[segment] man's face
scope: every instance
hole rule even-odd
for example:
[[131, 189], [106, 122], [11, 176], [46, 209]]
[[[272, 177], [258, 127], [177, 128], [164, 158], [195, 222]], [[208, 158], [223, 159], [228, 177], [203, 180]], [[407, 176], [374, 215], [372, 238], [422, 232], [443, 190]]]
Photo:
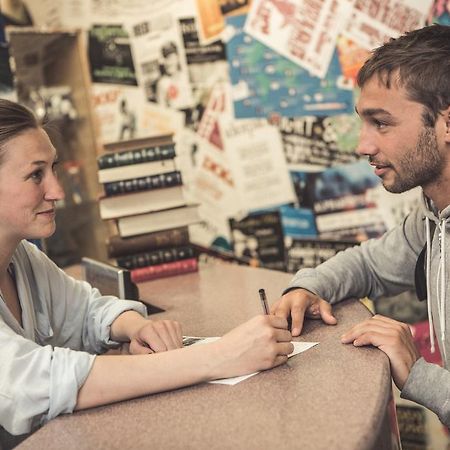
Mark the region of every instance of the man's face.
[[54, 171], [56, 152], [44, 130], [40, 129], [30, 129], [7, 142], [4, 146], [4, 156], [0, 168], [0, 237], [9, 241], [16, 241], [26, 238], [42, 238], [50, 236], [55, 231], [55, 202], [65, 197]]
[[373, 77], [363, 86], [357, 106], [357, 111], [363, 121], [357, 150], [360, 154], [367, 155], [370, 163], [375, 169], [375, 174], [380, 177], [385, 188], [391, 192], [398, 193], [406, 191], [417, 186], [422, 186], [425, 191], [433, 185], [440, 182], [446, 165], [448, 163], [443, 140], [436, 133], [436, 127], [425, 127], [422, 120], [422, 114], [424, 106], [407, 98], [406, 91], [394, 82], [389, 90], [379, 82], [377, 77]]

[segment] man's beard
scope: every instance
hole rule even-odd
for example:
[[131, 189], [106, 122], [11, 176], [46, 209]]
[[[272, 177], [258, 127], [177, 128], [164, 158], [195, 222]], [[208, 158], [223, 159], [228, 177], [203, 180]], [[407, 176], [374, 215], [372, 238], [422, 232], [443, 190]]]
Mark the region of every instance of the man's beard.
[[413, 150], [407, 151], [401, 160], [391, 170], [395, 170], [395, 177], [393, 183], [389, 185], [383, 184], [386, 190], [393, 193], [401, 193], [418, 186], [425, 186], [439, 179], [444, 165], [443, 157], [439, 152], [435, 130], [430, 127], [424, 127], [419, 135], [416, 146]]

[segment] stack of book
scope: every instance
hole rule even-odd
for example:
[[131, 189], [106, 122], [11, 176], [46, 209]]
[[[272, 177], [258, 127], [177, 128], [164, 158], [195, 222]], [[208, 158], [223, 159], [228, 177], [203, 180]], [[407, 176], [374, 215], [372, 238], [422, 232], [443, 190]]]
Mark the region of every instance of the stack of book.
[[200, 221], [198, 213], [198, 205], [186, 204], [183, 194], [181, 173], [177, 170], [175, 162], [175, 144], [171, 135], [129, 140], [105, 145], [105, 153], [97, 157], [98, 169], [98, 178], [103, 187], [104, 192], [99, 201], [100, 217], [115, 224], [115, 232], [108, 238], [107, 247], [109, 257], [116, 260], [117, 265], [130, 270], [132, 281], [137, 282], [197, 271], [198, 267], [197, 258], [193, 247], [190, 242], [188, 226]]

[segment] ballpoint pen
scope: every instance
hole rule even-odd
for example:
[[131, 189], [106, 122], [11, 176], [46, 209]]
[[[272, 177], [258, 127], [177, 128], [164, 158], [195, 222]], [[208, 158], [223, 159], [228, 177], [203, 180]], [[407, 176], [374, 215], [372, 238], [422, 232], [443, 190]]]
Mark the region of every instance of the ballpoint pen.
[[259, 295], [263, 310], [264, 314], [268, 315], [269, 314], [270, 314], [266, 296], [265, 291], [264, 289], [259, 289]]

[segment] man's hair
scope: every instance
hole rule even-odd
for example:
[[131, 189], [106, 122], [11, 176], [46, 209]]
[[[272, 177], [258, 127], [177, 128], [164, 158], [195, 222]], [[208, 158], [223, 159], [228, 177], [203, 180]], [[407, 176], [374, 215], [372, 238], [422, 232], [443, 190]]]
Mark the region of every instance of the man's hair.
[[424, 105], [423, 121], [426, 126], [434, 126], [439, 113], [450, 105], [450, 26], [434, 24], [421, 29], [409, 32], [399, 38], [393, 39], [373, 51], [372, 55], [365, 63], [359, 72], [357, 78], [358, 86], [362, 88], [366, 82], [376, 75], [381, 83], [389, 90], [393, 83], [404, 88], [407, 92], [409, 99]]
[[39, 123], [33, 112], [26, 107], [14, 102], [4, 99], [0, 99], [0, 163], [2, 162], [3, 156], [3, 147], [8, 141], [18, 136], [29, 129], [35, 129], [39, 127]]

